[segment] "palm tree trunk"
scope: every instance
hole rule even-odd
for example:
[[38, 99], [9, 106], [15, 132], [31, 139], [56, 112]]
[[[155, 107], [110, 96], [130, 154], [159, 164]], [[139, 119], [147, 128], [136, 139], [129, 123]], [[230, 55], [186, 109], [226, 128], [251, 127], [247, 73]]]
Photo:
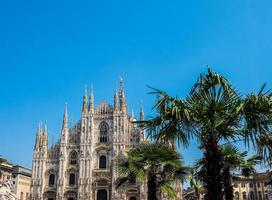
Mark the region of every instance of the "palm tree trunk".
[[156, 176], [154, 174], [150, 174], [149, 177], [147, 184], [148, 190], [148, 200], [158, 200], [157, 197], [157, 189], [156, 180]]
[[224, 188], [224, 192], [225, 200], [233, 200], [233, 187], [231, 182], [231, 178], [230, 171], [229, 167], [227, 167], [223, 169], [223, 178]]
[[205, 173], [203, 181], [204, 181], [204, 187], [206, 191], [206, 193], [204, 197], [205, 200], [222, 200], [223, 198], [222, 183], [222, 175], [221, 171], [223, 167], [223, 161], [222, 163], [223, 158], [221, 150], [215, 138], [211, 137], [210, 138], [206, 140], [203, 146], [204, 150], [204, 163]]

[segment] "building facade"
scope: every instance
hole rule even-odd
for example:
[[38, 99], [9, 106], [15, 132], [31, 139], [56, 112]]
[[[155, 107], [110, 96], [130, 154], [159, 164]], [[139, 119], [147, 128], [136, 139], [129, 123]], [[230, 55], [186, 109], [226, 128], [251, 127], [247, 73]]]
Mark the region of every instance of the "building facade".
[[13, 165], [6, 160], [5, 158], [1, 157], [0, 158], [0, 183], [4, 183], [11, 180], [12, 177]]
[[[272, 193], [271, 189], [272, 180], [272, 176], [271, 172], [266, 172], [262, 173], [256, 173], [251, 176], [247, 177], [243, 176], [239, 174], [235, 175], [233, 175], [233, 178], [234, 200], [272, 200]], [[196, 197], [195, 191], [191, 188], [184, 190], [183, 195], [184, 200], [204, 200], [205, 191], [202, 186], [200, 190], [199, 198]]]
[[234, 187], [234, 199], [237, 200], [242, 200], [246, 199], [255, 200], [271, 200], [271, 196], [269, 199], [270, 194], [269, 185], [272, 179], [272, 175], [271, 172], [266, 172], [264, 173], [256, 173], [251, 176], [247, 177], [241, 176], [235, 176], [233, 183]]
[[30, 200], [30, 196], [31, 178], [31, 169], [26, 168], [18, 165], [16, 165], [13, 167], [12, 178], [12, 191], [19, 200]]
[[31, 169], [26, 168], [18, 165], [14, 165], [10, 163], [5, 159], [0, 157], [0, 200], [16, 200], [14, 199], [23, 200], [30, 200], [31, 175]]
[[[114, 102], [113, 106], [106, 102], [102, 102], [96, 108], [94, 105], [94, 97], [92, 87], [88, 98], [86, 87], [84, 92], [81, 118], [77, 124], [68, 126], [68, 119], [67, 106], [65, 109], [60, 139], [57, 143], [49, 147], [48, 142], [47, 130], [46, 125], [43, 129], [39, 124], [36, 137], [36, 142], [33, 154], [32, 173], [31, 199], [40, 200], [113, 200], [137, 200], [146, 198], [146, 188], [143, 184], [135, 183], [128, 187], [116, 190], [114, 183], [117, 178], [117, 172], [114, 163], [115, 157], [120, 153], [124, 152], [130, 148], [144, 140], [144, 130], [133, 123], [136, 119], [128, 114], [125, 94], [122, 80], [120, 80], [120, 85], [119, 92], [116, 90], [113, 97]], [[143, 108], [140, 111], [140, 119], [144, 118]]]

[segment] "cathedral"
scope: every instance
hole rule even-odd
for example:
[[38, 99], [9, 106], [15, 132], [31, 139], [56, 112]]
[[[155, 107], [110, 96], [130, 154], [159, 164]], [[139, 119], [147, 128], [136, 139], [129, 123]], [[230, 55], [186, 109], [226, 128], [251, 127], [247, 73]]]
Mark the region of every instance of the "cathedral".
[[[125, 151], [144, 140], [144, 130], [136, 124], [131, 122], [136, 122], [135, 117], [128, 114], [125, 94], [121, 78], [119, 92], [117, 89], [114, 94], [114, 102], [113, 106], [106, 102], [102, 102], [98, 106], [94, 107], [94, 97], [92, 87], [88, 98], [86, 87], [83, 96], [83, 103], [81, 111], [81, 118], [76, 124], [68, 126], [68, 117], [67, 106], [65, 107], [60, 138], [58, 142], [49, 147], [48, 143], [47, 126], [42, 127], [39, 125], [36, 136], [35, 147], [33, 153], [31, 195], [31, 200], [138, 200], [146, 199], [146, 187], [142, 184], [136, 183], [124, 188], [116, 189], [114, 183], [117, 178], [117, 171], [114, 162], [117, 155]], [[144, 116], [143, 107], [140, 110], [140, 119], [143, 120]]]

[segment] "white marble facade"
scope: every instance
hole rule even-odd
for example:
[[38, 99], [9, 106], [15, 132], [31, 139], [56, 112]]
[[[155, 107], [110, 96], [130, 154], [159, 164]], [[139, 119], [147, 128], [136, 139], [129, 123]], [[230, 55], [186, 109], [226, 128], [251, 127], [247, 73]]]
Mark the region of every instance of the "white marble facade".
[[[133, 200], [146, 199], [146, 187], [137, 183], [126, 188], [116, 190], [114, 185], [117, 175], [114, 165], [114, 159], [119, 153], [124, 151], [143, 141], [144, 137], [144, 130], [133, 123], [136, 119], [128, 114], [125, 94], [122, 80], [120, 80], [120, 84], [119, 93], [116, 89], [114, 96], [114, 105], [112, 106], [106, 102], [102, 102], [96, 107], [94, 107], [94, 97], [92, 87], [88, 98], [86, 87], [84, 94], [81, 118], [77, 124], [68, 126], [68, 119], [67, 106], [65, 109], [60, 139], [57, 143], [49, 147], [48, 143], [47, 128], [39, 126], [37, 131], [35, 148], [33, 154], [31, 194], [31, 199], [38, 200], [111, 200]], [[144, 116], [142, 108], [140, 110], [140, 119]]]

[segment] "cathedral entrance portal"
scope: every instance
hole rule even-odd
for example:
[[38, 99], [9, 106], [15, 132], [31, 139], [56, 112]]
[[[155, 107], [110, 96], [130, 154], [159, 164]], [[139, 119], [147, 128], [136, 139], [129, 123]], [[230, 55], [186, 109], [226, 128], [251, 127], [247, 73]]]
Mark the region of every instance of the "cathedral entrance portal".
[[97, 192], [97, 200], [108, 200], [107, 197], [107, 190], [103, 189], [99, 189]]

